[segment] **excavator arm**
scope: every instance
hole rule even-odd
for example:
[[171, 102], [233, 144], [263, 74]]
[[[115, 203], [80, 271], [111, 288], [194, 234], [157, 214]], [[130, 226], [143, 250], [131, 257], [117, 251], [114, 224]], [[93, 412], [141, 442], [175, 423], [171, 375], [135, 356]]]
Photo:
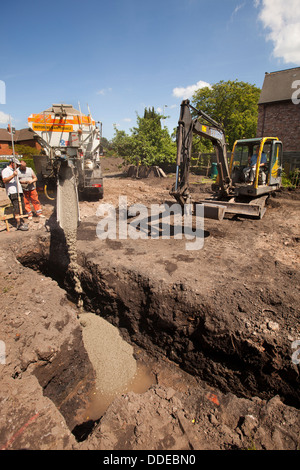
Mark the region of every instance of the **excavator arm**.
[[[181, 104], [180, 116], [177, 129], [177, 148], [176, 171], [176, 181], [171, 193], [180, 204], [184, 205], [190, 197], [189, 190], [189, 175], [192, 146], [192, 141], [193, 133], [211, 140], [216, 152], [218, 171], [218, 176], [215, 189], [223, 196], [228, 195], [232, 184], [227, 159], [227, 155], [225, 133], [221, 125], [215, 121], [205, 113], [196, 109], [190, 104], [189, 100], [184, 100]], [[196, 115], [195, 119], [192, 115], [191, 109]]]

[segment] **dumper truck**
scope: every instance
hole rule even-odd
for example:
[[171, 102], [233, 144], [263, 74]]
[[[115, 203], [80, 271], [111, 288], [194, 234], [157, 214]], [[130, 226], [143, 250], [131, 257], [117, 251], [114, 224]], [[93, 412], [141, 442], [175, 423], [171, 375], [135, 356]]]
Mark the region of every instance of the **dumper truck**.
[[39, 184], [46, 188], [55, 186], [57, 190], [57, 220], [61, 226], [64, 216], [63, 211], [65, 207], [63, 199], [63, 186], [66, 179], [72, 181], [73, 192], [72, 199], [76, 201], [78, 222], [80, 220], [79, 207], [79, 197], [86, 198], [92, 197], [98, 199], [103, 198], [103, 179], [100, 158], [100, 149], [102, 129], [101, 121], [95, 122], [91, 116], [90, 112], [86, 115], [69, 104], [53, 104], [50, 108], [36, 114], [31, 114], [28, 119], [28, 124], [34, 133], [34, 137], [42, 147], [41, 155], [34, 156], [34, 162]]

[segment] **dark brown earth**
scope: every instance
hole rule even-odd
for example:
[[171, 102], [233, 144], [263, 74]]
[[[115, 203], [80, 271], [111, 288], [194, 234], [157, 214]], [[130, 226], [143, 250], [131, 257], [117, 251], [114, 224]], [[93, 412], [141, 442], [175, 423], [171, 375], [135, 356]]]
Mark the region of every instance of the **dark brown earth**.
[[[77, 239], [77, 251], [85, 310], [100, 315], [118, 328], [123, 337], [133, 346], [136, 359], [151, 371], [154, 383], [143, 393], [128, 392], [118, 396], [100, 419], [89, 420], [86, 411], [96, 377], [82, 341], [82, 329], [62, 234], [54, 228], [53, 202], [41, 196], [48, 226], [32, 223], [28, 232], [0, 231], [1, 280], [0, 285], [0, 339], [5, 345], [6, 361], [0, 367], [1, 385], [0, 448], [118, 450], [279, 449], [299, 449], [299, 365], [295, 364], [293, 342], [300, 339], [299, 324], [299, 192], [282, 191], [268, 201], [268, 209], [262, 220], [232, 217], [220, 221], [204, 219], [204, 248], [187, 252], [185, 239], [134, 240], [130, 239], [99, 240], [96, 235], [98, 202], [80, 202], [81, 218]], [[175, 176], [139, 180], [108, 174], [120, 169], [105, 161], [106, 173], [103, 202], [118, 207], [119, 195], [126, 196], [128, 204], [141, 203], [148, 206], [170, 200], [169, 192]], [[203, 198], [210, 188], [196, 175], [191, 184], [194, 198]]]

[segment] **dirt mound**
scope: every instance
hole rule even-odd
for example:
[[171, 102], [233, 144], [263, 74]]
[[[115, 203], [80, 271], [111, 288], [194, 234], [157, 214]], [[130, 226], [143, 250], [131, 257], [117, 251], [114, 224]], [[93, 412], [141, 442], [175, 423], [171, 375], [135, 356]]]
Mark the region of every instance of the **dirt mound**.
[[101, 157], [101, 165], [104, 176], [105, 175], [112, 173], [117, 173], [119, 174], [124, 172], [125, 173], [128, 166], [124, 161], [123, 158], [117, 157]]

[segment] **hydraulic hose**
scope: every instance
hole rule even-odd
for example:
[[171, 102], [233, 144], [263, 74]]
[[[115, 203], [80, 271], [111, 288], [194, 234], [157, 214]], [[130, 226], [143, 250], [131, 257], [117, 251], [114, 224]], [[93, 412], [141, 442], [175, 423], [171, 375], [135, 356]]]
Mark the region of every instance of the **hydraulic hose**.
[[48, 194], [47, 189], [47, 185], [45, 185], [44, 188], [44, 193], [49, 200], [55, 200], [55, 198], [51, 198]]

